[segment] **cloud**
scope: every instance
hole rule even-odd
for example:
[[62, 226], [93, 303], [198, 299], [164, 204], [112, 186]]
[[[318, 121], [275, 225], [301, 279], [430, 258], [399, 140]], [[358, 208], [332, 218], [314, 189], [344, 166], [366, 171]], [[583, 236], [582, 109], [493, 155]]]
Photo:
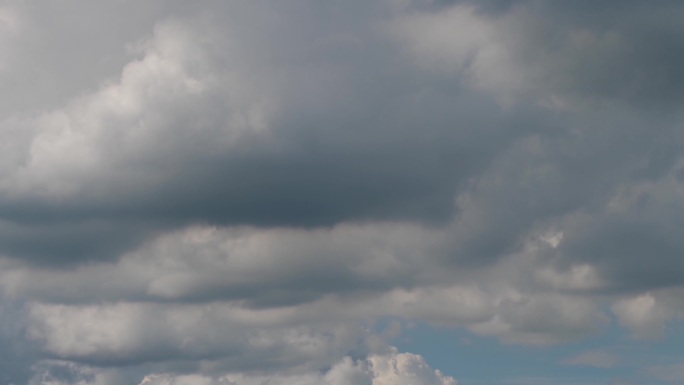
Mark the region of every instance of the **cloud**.
[[512, 343], [538, 345], [545, 345], [579, 339], [595, 332], [608, 322], [607, 317], [595, 307], [596, 305], [591, 301], [569, 297], [550, 295], [536, 295], [534, 296], [513, 296], [504, 299], [500, 302], [494, 317], [482, 323], [473, 324], [470, 329], [479, 334], [500, 336], [505, 342]]
[[628, 327], [636, 338], [653, 338], [662, 337], [665, 330], [665, 322], [673, 316], [668, 308], [661, 305], [652, 294], [647, 293], [635, 297], [622, 299], [616, 302], [612, 307], [612, 311], [618, 318], [621, 325]]
[[[382, 38], [371, 30], [329, 32], [321, 38], [314, 30], [295, 28], [287, 21], [298, 16], [289, 11], [275, 19], [273, 27], [282, 26], [278, 42], [293, 49], [268, 51], [272, 38], [233, 30], [242, 26], [219, 23], [204, 11], [183, 17], [158, 20], [150, 37], [137, 44], [140, 57], [125, 64], [119, 77], [54, 109], [1, 121], [4, 138], [0, 208], [7, 223], [2, 252], [42, 263], [78, 263], [88, 259], [111, 259], [161, 231], [203, 221], [221, 225], [289, 226], [327, 226], [346, 221], [385, 220], [444, 222], [452, 215], [454, 193], [475, 171], [487, 164], [489, 154], [503, 143], [484, 140], [489, 133], [510, 125], [491, 113], [485, 123], [464, 99], [464, 104], [449, 103], [463, 93], [424, 93], [412, 84], [399, 81], [402, 77], [377, 76], [392, 60], [392, 48], [384, 47]], [[257, 20], [269, 20], [272, 11], [256, 5], [234, 10], [250, 14]], [[379, 51], [387, 52], [375, 67], [359, 66], [356, 58]], [[316, 50], [301, 52], [301, 40], [314, 42]], [[341, 49], [349, 51], [344, 60], [326, 59]], [[451, 130], [450, 119], [464, 122], [459, 130]], [[84, 228], [95, 233], [85, 239], [79, 235]], [[397, 70], [406, 74], [416, 71], [410, 65]], [[422, 106], [412, 105], [412, 97], [420, 97]], [[426, 127], [420, 133], [412, 129], [418, 123]], [[460, 146], [464, 137], [470, 138], [467, 147]], [[35, 237], [47, 238], [42, 242], [28, 242]], [[368, 101], [357, 100], [356, 94], [364, 94]], [[326, 7], [317, 6], [318, 12], [329, 12]], [[39, 244], [56, 244], [41, 250]], [[370, 39], [360, 39], [361, 33], [369, 34]], [[467, 122], [478, 121], [476, 130]], [[265, 61], [266, 52], [275, 57]]]
[[[124, 1], [99, 6], [79, 0], [67, 3], [0, 3], [0, 94], [7, 103], [0, 107], [0, 284], [2, 317], [0, 367], [12, 382], [67, 383], [153, 383], [238, 385], [265, 382], [402, 384], [414, 378], [422, 384], [453, 384], [453, 380], [429, 367], [420, 356], [388, 350], [389, 342], [372, 327], [381, 318], [459, 328], [507, 343], [545, 345], [581, 340], [610, 327], [608, 310], [639, 339], [665, 334], [665, 325], [683, 314], [681, 216], [683, 162], [681, 120], [681, 3], [667, 1], [655, 6], [632, 2], [546, 4], [527, 1], [468, 1], [392, 0], [370, 3], [327, 4], [307, 0], [234, 2]], [[605, 353], [588, 351], [564, 363], [608, 367], [616, 364]]]
[[236, 371], [250, 368], [266, 370], [295, 367], [317, 368], [326, 366], [336, 359], [350, 353], [362, 354], [373, 348], [371, 337], [361, 325], [325, 320], [289, 324], [270, 319], [267, 311], [253, 313], [228, 304], [197, 305], [125, 304], [91, 306], [35, 305], [31, 306], [29, 336], [42, 342], [44, 350], [55, 358], [101, 366], [122, 366], [179, 360], [213, 363], [218, 369]]
[[[535, 101], [550, 107], [563, 109], [625, 102], [633, 107], [675, 106], [681, 102], [681, 95], [675, 89], [683, 75], [675, 64], [681, 59], [676, 39], [682, 32], [673, 15], [680, 11], [676, 2], [666, 2], [657, 7], [646, 7], [635, 2], [594, 6], [582, 1], [568, 5], [543, 4], [526, 1], [488, 1], [483, 3], [470, 1], [441, 2], [435, 1], [430, 4], [450, 4], [440, 7], [418, 7], [401, 18], [391, 27], [396, 35], [409, 49], [419, 62], [434, 70], [447, 71], [467, 79], [476, 87], [490, 92], [507, 106], [522, 99]], [[664, 45], [654, 45], [655, 40]]]
[[599, 368], [611, 368], [617, 366], [619, 363], [619, 359], [613, 354], [609, 352], [600, 350], [593, 350], [591, 351], [587, 351], [566, 359], [561, 362], [565, 365], [578, 366], [589, 366]]
[[458, 384], [452, 377], [443, 375], [440, 371], [431, 369], [421, 356], [409, 353], [399, 353], [395, 350], [387, 354], [371, 356], [362, 361], [353, 361], [347, 356], [335, 365], [325, 374], [308, 374], [289, 377], [231, 376], [214, 379], [198, 376], [151, 375], [143, 380], [140, 385], [211, 385], [218, 384], [247, 385], [267, 383], [277, 385], [303, 384], [346, 385], [454, 385]]
[[675, 382], [681, 381], [684, 377], [684, 367], [680, 364], [676, 364], [672, 365], [667, 365], [655, 366], [648, 368], [648, 372], [658, 379], [662, 381]]
[[[349, 357], [343, 357], [326, 371], [289, 374], [284, 373], [267, 375], [253, 374], [235, 374], [219, 376], [211, 376], [196, 374], [159, 373], [146, 375], [138, 384], [143, 385], [256, 385], [260, 384], [287, 385], [405, 385], [457, 385], [456, 379], [431, 368], [420, 355], [408, 353], [399, 353], [395, 348], [386, 353], [372, 355], [364, 359], [354, 360]], [[109, 370], [101, 369], [59, 361], [43, 363], [30, 381], [29, 385], [38, 384], [63, 385], [71, 384], [82, 385], [115, 385], [126, 379]]]
[[[516, 272], [509, 266], [501, 266], [502, 281], [492, 277], [481, 283], [481, 273], [442, 271], [434, 267], [436, 255], [427, 255], [425, 250], [439, 250], [451, 241], [443, 230], [420, 229], [406, 224], [344, 225], [324, 230], [271, 230], [248, 228], [193, 227], [162, 236], [113, 263], [93, 265], [59, 271], [28, 266], [5, 261], [2, 290], [13, 296], [44, 303], [31, 307], [29, 324], [33, 325], [33, 337], [43, 341], [45, 347], [60, 358], [89, 360], [102, 353], [101, 364], [116, 364], [124, 357], [139, 356], [138, 360], [154, 360], [150, 352], [156, 351], [181, 357], [195, 354], [191, 346], [176, 341], [195, 332], [170, 326], [169, 333], [151, 320], [174, 318], [176, 313], [197, 314], [198, 319], [222, 319], [216, 325], [197, 329], [205, 346], [222, 341], [206, 333], [222, 325], [229, 329], [242, 329], [242, 336], [268, 328], [289, 330], [295, 325], [350, 323], [355, 324], [379, 317], [397, 317], [444, 326], [469, 326], [478, 333], [498, 336], [512, 343], [549, 344], [585, 336], [605, 325], [605, 317], [593, 301], [559, 294], [537, 294], [523, 293], [510, 286]], [[79, 341], [86, 343], [88, 334], [108, 339], [100, 344], [87, 344], [83, 349], [70, 343], [76, 329], [81, 331]], [[140, 343], [116, 348], [117, 344], [125, 344], [127, 334]], [[158, 342], [146, 344], [137, 335], [157, 338]], [[157, 325], [146, 332], [146, 324]]]

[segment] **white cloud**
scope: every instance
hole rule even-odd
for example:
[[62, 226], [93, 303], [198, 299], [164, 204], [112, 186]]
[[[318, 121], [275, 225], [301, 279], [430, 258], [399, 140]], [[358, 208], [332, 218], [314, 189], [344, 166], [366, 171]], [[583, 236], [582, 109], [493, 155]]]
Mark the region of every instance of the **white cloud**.
[[646, 293], [635, 297], [621, 299], [612, 304], [612, 311], [617, 317], [621, 325], [628, 328], [632, 331], [634, 338], [644, 338], [648, 339], [662, 337], [665, 330], [665, 322], [673, 316], [670, 309], [661, 305], [654, 295], [650, 293]]
[[[385, 353], [371, 355], [361, 360], [353, 360], [349, 357], [342, 357], [324, 372], [316, 371], [294, 373], [280, 372], [267, 375], [247, 372], [234, 372], [214, 375], [192, 374], [152, 373], [144, 375], [142, 379], [138, 379], [140, 385], [317, 385], [457, 385], [456, 379], [431, 368], [420, 355], [409, 353], [400, 353], [393, 348]], [[35, 373], [28, 385], [117, 385], [132, 378], [118, 376], [115, 370], [98, 368], [58, 361], [46, 361], [34, 367]]]
[[139, 385], [257, 385], [261, 384], [284, 385], [447, 385], [457, 385], [456, 379], [444, 375], [438, 370], [433, 370], [420, 355], [408, 353], [400, 353], [394, 350], [386, 354], [369, 356], [366, 360], [354, 361], [348, 357], [343, 358], [328, 371], [322, 374], [315, 373], [290, 376], [281, 375], [263, 376], [244, 374], [233, 374], [217, 378], [212, 378], [196, 375], [177, 376], [166, 374], [149, 375]]
[[415, 384], [426, 385], [456, 385], [456, 381], [451, 377], [443, 375], [440, 371], [431, 369], [421, 356], [409, 353], [392, 354], [394, 355], [376, 356], [369, 357], [374, 377], [372, 385], [411, 385]]
[[[216, 67], [217, 57], [207, 53], [216, 42], [209, 42], [202, 36], [207, 33], [180, 21], [169, 20], [158, 24], [152, 37], [146, 44], [143, 58], [131, 62], [124, 67], [119, 81], [105, 86], [98, 91], [75, 100], [67, 106], [22, 123], [36, 131], [20, 160], [0, 165], [5, 171], [0, 187], [4, 197], [33, 195], [40, 190], [39, 197], [48, 200], [69, 200], [75, 197], [116, 191], [130, 195], [131, 191], [121, 191], [117, 185], [124, 180], [129, 189], [134, 182], [136, 190], [169, 177], [157, 169], [150, 169], [150, 163], [187, 161], [187, 150], [208, 153], [227, 150], [242, 133], [266, 129], [268, 119], [264, 100], [268, 92], [261, 90], [259, 96], [251, 94], [247, 78], [229, 64], [222, 67]], [[95, 180], [106, 184], [90, 188]], [[191, 128], [185, 126], [190, 119], [196, 121]]]

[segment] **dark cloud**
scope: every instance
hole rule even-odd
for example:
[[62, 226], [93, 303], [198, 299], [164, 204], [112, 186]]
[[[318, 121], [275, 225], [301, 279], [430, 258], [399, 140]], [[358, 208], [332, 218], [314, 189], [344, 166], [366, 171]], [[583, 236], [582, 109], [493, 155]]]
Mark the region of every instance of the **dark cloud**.
[[[490, 162], [493, 155], [524, 130], [528, 116], [502, 113], [497, 105], [476, 95], [469, 95], [463, 85], [416, 73], [413, 65], [401, 63], [399, 50], [389, 47], [383, 36], [371, 30], [349, 30], [354, 21], [337, 26], [340, 32], [325, 24], [292, 28], [295, 10], [285, 8], [271, 28], [282, 35], [235, 38], [229, 35], [234, 27], [197, 27], [198, 20], [161, 23], [142, 58], [125, 67], [121, 80], [42, 117], [26, 119], [19, 124], [41, 128], [17, 150], [16, 163], [26, 165], [10, 171], [0, 207], [3, 219], [19, 224], [23, 230], [5, 235], [4, 252], [39, 262], [70, 262], [112, 258], [157, 230], [194, 223], [297, 227], [329, 226], [347, 221], [418, 221], [435, 224], [444, 223], [453, 216], [453, 200], [466, 182]], [[276, 48], [262, 64], [262, 52], [249, 45], [264, 43], [293, 49]], [[352, 16], [326, 6], [317, 12], [341, 14], [342, 22]], [[257, 9], [255, 18], [267, 20], [272, 14]], [[61, 226], [60, 230], [42, 230], [49, 222]], [[62, 146], [63, 155], [50, 153], [53, 146]], [[221, 33], [215, 41], [194, 43]], [[71, 233], [71, 229], [87, 228], [87, 233]], [[80, 161], [95, 162], [81, 169]], [[22, 184], [35, 187], [18, 191]], [[251, 68], [255, 60], [263, 68]], [[246, 90], [235, 96], [234, 88]], [[180, 93], [170, 99], [168, 92]]]
[[32, 372], [31, 366], [38, 360], [44, 357], [39, 348], [36, 344], [26, 339], [26, 326], [23, 322], [24, 310], [21, 301], [2, 301], [0, 304], [0, 342], [2, 345], [0, 352], [0, 381], [9, 384], [25, 384], [31, 376]]
[[[606, 308], [638, 336], [651, 336], [684, 307], [673, 299], [681, 281], [682, 137], [681, 131], [683, 7], [676, 1], [644, 2], [426, 1], [387, 0], [373, 3], [229, 2], [208, 0], [196, 3], [151, 1], [134, 7], [130, 0], [98, 6], [85, 2], [0, 4], [0, 48], [9, 53], [0, 63], [0, 92], [9, 102], [0, 108], [0, 286], [3, 296], [28, 310], [24, 313], [7, 304], [8, 329], [1, 332], [0, 368], [10, 382], [112, 383], [157, 372], [151, 383], [173, 383], [175, 374], [252, 372], [231, 382], [281, 372], [290, 376], [333, 368], [361, 376], [362, 364], [343, 357], [380, 357], [387, 352], [386, 342], [369, 332], [365, 324], [380, 316], [459, 326], [512, 343], [547, 344], [580, 339], [607, 326]], [[429, 372], [425, 383], [452, 383]], [[200, 375], [187, 381], [215, 381]], [[415, 356], [405, 357], [409, 364], [421, 363]], [[305, 381], [320, 381], [323, 375], [311, 375]], [[378, 375], [362, 377], [375, 385]]]

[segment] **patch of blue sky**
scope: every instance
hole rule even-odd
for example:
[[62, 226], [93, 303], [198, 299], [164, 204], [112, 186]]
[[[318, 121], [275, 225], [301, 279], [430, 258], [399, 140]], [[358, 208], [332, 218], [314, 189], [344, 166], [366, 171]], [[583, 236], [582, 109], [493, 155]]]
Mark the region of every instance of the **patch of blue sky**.
[[[422, 355], [432, 366], [458, 379], [460, 385], [586, 385], [598, 384], [623, 385], [641, 384], [658, 385], [667, 383], [654, 378], [648, 368], [655, 366], [667, 366], [683, 362], [681, 352], [684, 346], [684, 325], [669, 329], [668, 338], [656, 341], [638, 341], [632, 339], [627, 331], [613, 324], [590, 338], [570, 343], [545, 346], [529, 346], [503, 343], [495, 338], [475, 335], [463, 329], [435, 327], [425, 323], [416, 323], [404, 328], [400, 336], [392, 342], [400, 351], [408, 351]], [[597, 367], [586, 364], [571, 364], [572, 359], [588, 352], [602, 352], [614, 357], [617, 361], [605, 367]]]

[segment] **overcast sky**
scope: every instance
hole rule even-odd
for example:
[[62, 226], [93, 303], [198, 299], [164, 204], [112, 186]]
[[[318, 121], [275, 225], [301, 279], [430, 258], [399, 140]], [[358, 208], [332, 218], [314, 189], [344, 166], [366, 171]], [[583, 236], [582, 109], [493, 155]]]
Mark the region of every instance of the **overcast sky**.
[[29, 385], [660, 385], [684, 382], [684, 4], [674, 0], [385, 0], [363, 1], [267, 0], [0, 0], [0, 384]]

